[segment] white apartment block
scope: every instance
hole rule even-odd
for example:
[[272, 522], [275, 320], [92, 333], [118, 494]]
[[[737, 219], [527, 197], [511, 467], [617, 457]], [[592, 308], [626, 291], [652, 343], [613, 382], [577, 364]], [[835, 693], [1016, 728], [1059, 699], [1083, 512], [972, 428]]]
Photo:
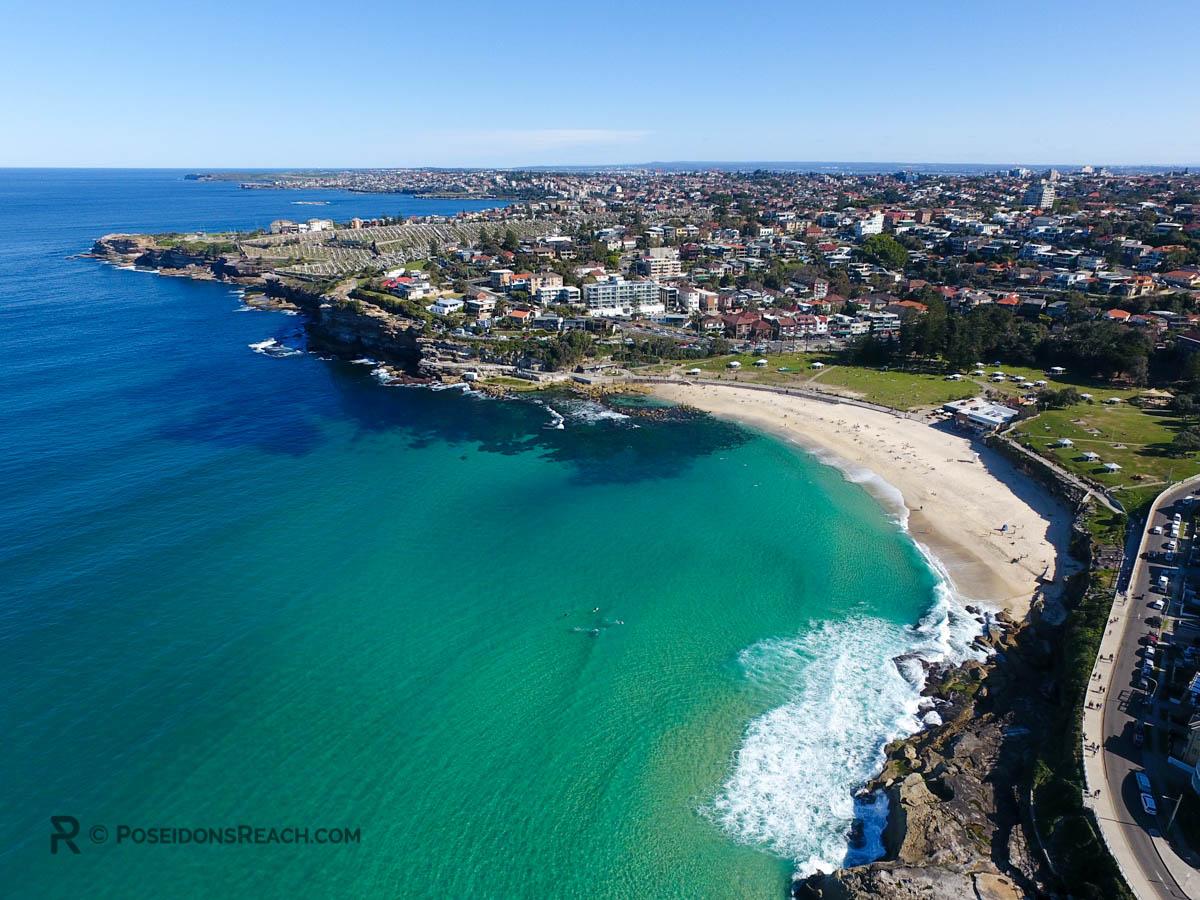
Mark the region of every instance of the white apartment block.
[[625, 280], [619, 276], [610, 276], [608, 280], [584, 285], [583, 300], [591, 316], [629, 317], [636, 315], [657, 315], [665, 312], [665, 307], [660, 298], [660, 286], [654, 281], [633, 282]]

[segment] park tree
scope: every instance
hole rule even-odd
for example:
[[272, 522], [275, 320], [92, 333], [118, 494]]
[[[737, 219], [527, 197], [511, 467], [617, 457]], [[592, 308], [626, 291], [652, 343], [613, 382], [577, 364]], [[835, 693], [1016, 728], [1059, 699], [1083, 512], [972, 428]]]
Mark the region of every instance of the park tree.
[[1177, 433], [1170, 445], [1170, 452], [1174, 455], [1181, 456], [1200, 451], [1200, 428], [1194, 426], [1184, 429]]
[[888, 269], [902, 270], [908, 261], [908, 252], [892, 235], [882, 234], [875, 234], [868, 237], [863, 241], [862, 250], [876, 263]]

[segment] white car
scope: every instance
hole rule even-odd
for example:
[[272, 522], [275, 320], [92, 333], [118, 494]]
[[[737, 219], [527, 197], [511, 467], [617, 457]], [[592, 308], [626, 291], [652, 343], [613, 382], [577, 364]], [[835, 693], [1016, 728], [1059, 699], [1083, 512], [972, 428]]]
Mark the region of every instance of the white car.
[[1156, 610], [1160, 610], [1164, 609], [1165, 605], [1164, 601], [1160, 598], [1155, 598], [1148, 604], [1150, 608]]
[[1148, 793], [1141, 793], [1141, 800], [1143, 808], [1148, 815], [1153, 816], [1157, 816], [1157, 808], [1154, 798]]
[[1164, 532], [1162, 526], [1156, 525], [1151, 528], [1151, 533], [1156, 535], [1160, 535]]

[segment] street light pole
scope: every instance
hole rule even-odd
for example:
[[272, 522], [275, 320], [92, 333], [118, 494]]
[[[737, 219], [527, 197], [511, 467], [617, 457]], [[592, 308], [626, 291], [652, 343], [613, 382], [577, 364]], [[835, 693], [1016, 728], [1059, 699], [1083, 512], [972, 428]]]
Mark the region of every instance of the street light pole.
[[[1180, 795], [1175, 801], [1175, 805], [1165, 829], [1164, 834], [1169, 833], [1177, 813], [1183, 797], [1183, 792], [1181, 791]], [[1168, 800], [1172, 798], [1167, 797], [1163, 798]]]

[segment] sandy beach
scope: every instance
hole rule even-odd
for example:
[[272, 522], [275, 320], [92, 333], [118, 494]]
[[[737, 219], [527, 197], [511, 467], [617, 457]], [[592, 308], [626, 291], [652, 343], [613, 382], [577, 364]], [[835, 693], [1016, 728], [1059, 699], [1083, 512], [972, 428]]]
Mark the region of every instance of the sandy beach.
[[[1064, 505], [998, 455], [946, 425], [932, 426], [924, 418], [903, 418], [866, 408], [725, 385], [663, 384], [654, 386], [655, 395], [777, 434], [815, 453], [850, 473], [867, 469], [900, 491], [909, 513], [909, 532], [944, 564], [959, 594], [1005, 609], [1017, 619], [1026, 615], [1038, 590], [1054, 596], [1072, 565], [1066, 554], [1072, 515]], [[890, 499], [880, 490], [881, 501]]]

